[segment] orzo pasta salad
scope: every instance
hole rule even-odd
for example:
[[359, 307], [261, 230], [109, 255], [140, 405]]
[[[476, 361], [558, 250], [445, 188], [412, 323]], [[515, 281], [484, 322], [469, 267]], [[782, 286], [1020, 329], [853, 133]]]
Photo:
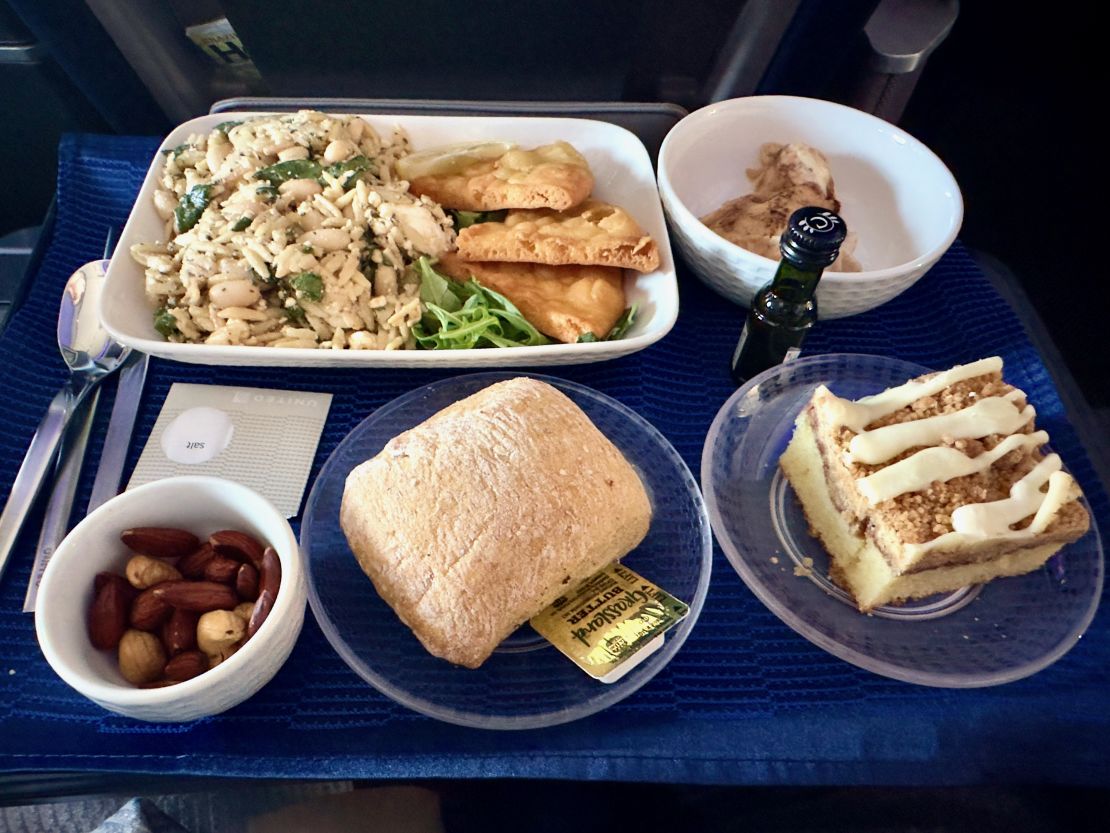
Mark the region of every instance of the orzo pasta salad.
[[407, 183], [396, 178], [393, 164], [409, 152], [408, 138], [399, 130], [382, 138], [362, 118], [303, 111], [220, 124], [206, 135], [192, 135], [186, 143], [168, 150], [154, 204], [165, 223], [164, 242], [135, 244], [130, 253], [145, 269], [145, 292], [155, 305], [155, 326], [169, 341], [263, 346], [370, 349], [415, 348], [413, 329], [421, 320], [420, 275], [411, 266], [424, 256], [437, 257], [454, 246], [454, 226], [437, 202], [410, 194]]

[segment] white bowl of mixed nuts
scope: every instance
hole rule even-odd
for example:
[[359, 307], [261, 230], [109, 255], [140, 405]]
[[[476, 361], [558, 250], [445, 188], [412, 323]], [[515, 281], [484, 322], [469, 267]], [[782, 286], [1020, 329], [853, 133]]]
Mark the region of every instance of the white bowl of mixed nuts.
[[288, 522], [269, 501], [245, 486], [215, 477], [181, 477], [157, 481], [123, 493], [84, 518], [58, 547], [43, 576], [37, 600], [36, 629], [41, 649], [52, 668], [73, 688], [108, 710], [146, 721], [186, 721], [223, 712], [253, 695], [275, 675], [290, 653], [302, 627], [307, 593], [297, 540]]

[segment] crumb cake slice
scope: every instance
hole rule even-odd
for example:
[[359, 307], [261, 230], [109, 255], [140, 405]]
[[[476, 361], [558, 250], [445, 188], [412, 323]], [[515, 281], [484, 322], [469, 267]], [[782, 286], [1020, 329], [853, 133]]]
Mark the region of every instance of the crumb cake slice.
[[1075, 480], [1062, 470], [1059, 455], [1040, 452], [1049, 435], [1034, 429], [1035, 412], [1022, 391], [1002, 381], [1002, 359], [993, 357], [909, 381], [903, 385], [854, 401], [841, 399], [821, 385], [797, 419], [794, 435], [779, 464], [800, 499], [812, 532], [830, 553], [830, 577], [854, 596], [860, 611], [1035, 570], [1064, 545], [1085, 534], [1090, 523]]

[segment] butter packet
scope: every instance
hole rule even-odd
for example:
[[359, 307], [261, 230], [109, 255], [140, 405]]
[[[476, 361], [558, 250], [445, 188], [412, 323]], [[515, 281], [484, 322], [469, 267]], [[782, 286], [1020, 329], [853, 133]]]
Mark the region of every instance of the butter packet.
[[687, 605], [625, 566], [613, 563], [584, 581], [568, 594], [559, 598], [529, 621], [531, 626], [554, 646], [588, 674], [603, 683], [614, 683], [663, 646], [666, 631], [682, 620], [690, 611]]

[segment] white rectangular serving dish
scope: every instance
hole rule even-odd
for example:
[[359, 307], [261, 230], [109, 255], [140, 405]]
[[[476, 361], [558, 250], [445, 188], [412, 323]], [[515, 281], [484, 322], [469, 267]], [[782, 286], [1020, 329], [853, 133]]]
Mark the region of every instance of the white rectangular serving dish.
[[[601, 121], [564, 118], [420, 116], [363, 115], [381, 135], [387, 135], [399, 124], [409, 135], [414, 151], [459, 142], [501, 139], [532, 147], [558, 140], [569, 141], [586, 157], [595, 177], [594, 197], [623, 207], [658, 242], [660, 269], [645, 275], [626, 270], [625, 289], [628, 301], [639, 309], [635, 324], [624, 338], [610, 342], [457, 350], [410, 350], [384, 351], [281, 348], [169, 343], [153, 327], [153, 308], [145, 296], [143, 268], [129, 256], [132, 244], [161, 240], [164, 227], [151, 202], [164, 158], [159, 153], [152, 162], [112, 259], [99, 304], [100, 320], [114, 339], [150, 355], [184, 362], [217, 365], [312, 367], [495, 367], [573, 364], [614, 359], [643, 349], [667, 335], [678, 314], [678, 291], [673, 259], [650, 158], [642, 142], [629, 130]], [[190, 134], [206, 133], [221, 122], [259, 117], [267, 114], [226, 112], [199, 117], [180, 125], [165, 138], [164, 146], [172, 147], [185, 141]]]

